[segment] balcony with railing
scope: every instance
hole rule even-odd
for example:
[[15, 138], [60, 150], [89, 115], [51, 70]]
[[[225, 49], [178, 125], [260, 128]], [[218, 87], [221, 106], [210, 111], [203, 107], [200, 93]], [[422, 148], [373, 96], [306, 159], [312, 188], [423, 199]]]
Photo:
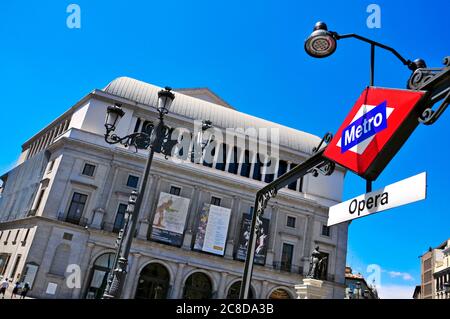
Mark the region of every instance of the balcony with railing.
[[60, 222], [61, 221], [84, 227], [86, 227], [88, 223], [88, 219], [83, 217], [69, 216], [67, 216], [63, 213], [59, 213], [57, 218]]
[[[273, 269], [282, 272], [301, 275], [302, 276], [306, 276], [307, 274], [307, 270], [305, 270], [303, 266], [294, 265], [290, 263], [284, 262], [273, 262]], [[318, 279], [333, 282], [335, 281], [335, 276], [332, 274], [327, 274]]]
[[286, 272], [295, 274], [304, 275], [304, 271], [303, 266], [294, 265], [290, 263], [284, 262], [273, 262], [273, 269], [278, 270], [282, 272]]
[[108, 232], [119, 233], [121, 229], [121, 227], [117, 227], [119, 226], [113, 223], [103, 222], [102, 225], [101, 229]]

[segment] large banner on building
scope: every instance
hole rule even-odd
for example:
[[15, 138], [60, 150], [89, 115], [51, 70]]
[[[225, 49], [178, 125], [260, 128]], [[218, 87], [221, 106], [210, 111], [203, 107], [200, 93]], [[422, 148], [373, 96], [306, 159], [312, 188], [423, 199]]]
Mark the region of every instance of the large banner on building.
[[167, 193], [161, 192], [155, 214], [152, 226], [151, 239], [173, 245], [179, 246], [182, 244], [183, 236], [190, 200], [186, 198], [181, 197]]
[[[265, 218], [260, 218], [261, 222], [260, 228], [261, 230], [258, 235], [256, 244], [255, 253], [254, 263], [257, 264], [264, 265], [266, 257], [268, 240], [269, 226], [269, 220]], [[244, 261], [246, 258], [248, 244], [250, 235], [251, 217], [249, 214], [245, 214], [242, 219], [241, 229], [238, 248], [236, 252], [236, 259]]]
[[227, 208], [208, 204], [205, 204], [200, 213], [198, 226], [194, 245], [194, 249], [223, 256], [225, 252], [226, 241], [230, 218], [231, 210]]

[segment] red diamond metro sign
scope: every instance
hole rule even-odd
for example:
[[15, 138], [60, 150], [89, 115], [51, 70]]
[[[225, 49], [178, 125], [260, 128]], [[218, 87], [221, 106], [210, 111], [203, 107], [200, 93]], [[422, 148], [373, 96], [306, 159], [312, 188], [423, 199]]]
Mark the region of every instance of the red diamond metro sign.
[[369, 87], [364, 90], [334, 137], [325, 150], [324, 156], [363, 177], [370, 180], [375, 180], [419, 124], [418, 119], [424, 108], [419, 103], [427, 92]]

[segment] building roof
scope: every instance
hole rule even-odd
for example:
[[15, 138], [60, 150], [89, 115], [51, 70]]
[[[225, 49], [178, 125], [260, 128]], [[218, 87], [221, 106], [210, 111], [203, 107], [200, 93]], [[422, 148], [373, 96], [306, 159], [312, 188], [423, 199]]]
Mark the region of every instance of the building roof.
[[[321, 139], [317, 136], [255, 117], [238, 111], [228, 107], [226, 107], [197, 98], [175, 91], [174, 93], [176, 97], [171, 108], [171, 112], [196, 120], [210, 120], [215, 127], [232, 129], [239, 128], [246, 130], [250, 128], [279, 128], [279, 141], [281, 145], [308, 154], [312, 153], [312, 149], [319, 144]], [[161, 88], [138, 80], [126, 77], [119, 77], [107, 85], [103, 90], [106, 93], [133, 101], [144, 105], [155, 106], [157, 103], [157, 93]], [[270, 141], [270, 131], [268, 135]]]
[[208, 88], [178, 88], [173, 91], [178, 92], [192, 97], [197, 98], [216, 104], [223, 106], [228, 108], [235, 109], [222, 98]]

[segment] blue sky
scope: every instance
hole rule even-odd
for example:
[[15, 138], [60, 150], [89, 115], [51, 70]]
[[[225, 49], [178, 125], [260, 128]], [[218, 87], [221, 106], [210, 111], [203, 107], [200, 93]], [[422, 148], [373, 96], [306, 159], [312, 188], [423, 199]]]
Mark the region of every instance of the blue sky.
[[[312, 59], [303, 51], [303, 42], [317, 20], [326, 21], [330, 29], [343, 33], [355, 32], [393, 46], [408, 59], [424, 58], [430, 66], [440, 67], [442, 58], [450, 53], [448, 34], [450, 23], [446, 14], [447, 1], [307, 1], [133, 1], [61, 1], [18, 2], [2, 1], [0, 5], [0, 30], [1, 44], [0, 57], [2, 110], [1, 125], [3, 137], [0, 141], [0, 171], [4, 172], [11, 167], [19, 154], [21, 144], [91, 90], [103, 87], [114, 78], [125, 75], [162, 86], [183, 87], [208, 87], [241, 111], [322, 136], [327, 131], [335, 132], [369, 80], [369, 46], [352, 39], [339, 41], [336, 53], [327, 59]], [[434, 126], [420, 126], [374, 184], [378, 188], [424, 171], [429, 173], [427, 200], [354, 221], [349, 228], [348, 264], [365, 275], [367, 264], [379, 264], [382, 270], [382, 296], [412, 296], [412, 286], [420, 282], [420, 266], [418, 257], [430, 246], [436, 246], [450, 236], [447, 202], [450, 176], [445, 160], [450, 154], [446, 137], [450, 119], [448, 111]], [[376, 86], [404, 88], [410, 72], [389, 53], [377, 50]], [[364, 181], [350, 173], [346, 177], [344, 195], [345, 199], [364, 193]], [[66, 25], [66, 8], [72, 2], [81, 7], [81, 29], [69, 29]], [[368, 29], [366, 7], [373, 2], [381, 7], [381, 29]]]

